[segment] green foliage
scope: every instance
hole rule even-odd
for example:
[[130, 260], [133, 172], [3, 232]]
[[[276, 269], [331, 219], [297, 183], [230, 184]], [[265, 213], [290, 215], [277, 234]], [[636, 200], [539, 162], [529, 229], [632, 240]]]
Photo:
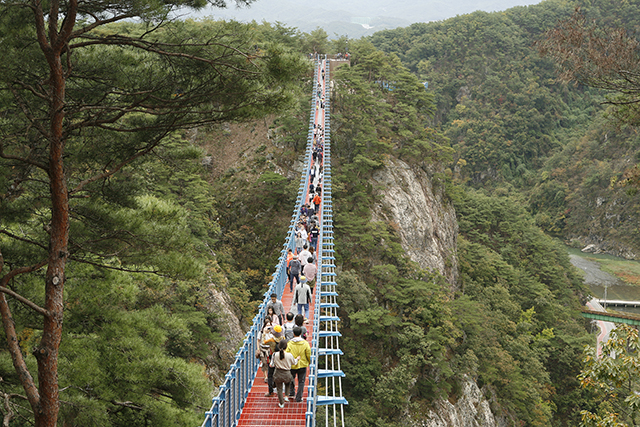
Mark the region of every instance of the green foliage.
[[[86, 6], [73, 41], [64, 40], [64, 115], [60, 133], [49, 134], [51, 83], [48, 66], [35, 39], [32, 11], [8, 4], [0, 17], [5, 58], [1, 68], [0, 123], [0, 268], [4, 279], [9, 271], [27, 272], [7, 280], [11, 288], [35, 305], [45, 306], [44, 271], [30, 267], [49, 257], [48, 250], [57, 211], [69, 215], [68, 251], [50, 257], [69, 259], [63, 267], [64, 300], [54, 303], [65, 313], [59, 354], [54, 336], [48, 349], [57, 354], [58, 371], [48, 371], [61, 384], [59, 422], [65, 425], [133, 426], [138, 425], [191, 425], [201, 422], [203, 410], [210, 404], [211, 382], [204, 370], [216, 361], [210, 351], [218, 338], [218, 319], [208, 306], [211, 286], [227, 288], [241, 310], [251, 312], [250, 295], [233, 275], [223, 256], [213, 260], [222, 242], [216, 202], [202, 164], [205, 152], [189, 140], [192, 135], [175, 131], [205, 124], [256, 119], [295, 105], [298, 81], [309, 66], [295, 50], [277, 43], [277, 35], [258, 41], [249, 25], [231, 22], [164, 21], [165, 14], [175, 3], [130, 2], [119, 6], [103, 4]], [[22, 352], [14, 352], [13, 357], [23, 357], [28, 368], [37, 371], [32, 353], [47, 332], [40, 315], [10, 297], [9, 306]], [[1, 391], [12, 395], [6, 403], [26, 425], [32, 423], [33, 415], [14, 400], [25, 394], [19, 377], [11, 366], [5, 331], [0, 349]], [[266, 174], [254, 186], [267, 205], [283, 200], [290, 210], [288, 182]], [[60, 187], [71, 196], [67, 205], [53, 204], [49, 154], [61, 146], [65, 181]], [[143, 19], [141, 23], [125, 22], [80, 29], [90, 21], [128, 12]], [[60, 12], [63, 16], [74, 4], [64, 4]], [[45, 402], [57, 412], [58, 401]], [[40, 395], [51, 395], [58, 389], [50, 388]], [[201, 2], [187, 2], [190, 7], [205, 5]], [[67, 250], [67, 243], [63, 235], [61, 247]]]
[[383, 31], [371, 36], [372, 43], [385, 52], [394, 53], [422, 80], [429, 83], [429, 94], [434, 96], [437, 106], [435, 116], [456, 152], [456, 157], [464, 159], [467, 164], [461, 169], [463, 179], [486, 184], [488, 178], [508, 181], [520, 187], [526, 185], [525, 170], [541, 168], [544, 158], [561, 146], [560, 134], [566, 129], [582, 125], [591, 117], [597, 106], [593, 91], [569, 91], [566, 86], [555, 83], [552, 63], [539, 57], [532, 44], [544, 29], [555, 25], [556, 20], [569, 14], [573, 8], [568, 4], [559, 2], [546, 2], [539, 5], [513, 9], [500, 13], [477, 12], [436, 23], [414, 24], [407, 28]]
[[604, 240], [616, 242], [619, 246], [634, 247], [640, 246], [640, 236], [634, 221], [629, 221], [630, 215], [634, 215], [639, 206], [638, 194], [625, 186], [625, 176], [633, 176], [633, 171], [629, 169], [638, 147], [638, 137], [632, 128], [617, 129], [606, 122], [603, 117], [594, 122], [561, 150], [548, 159], [540, 174], [532, 180], [528, 202], [537, 222], [545, 231], [562, 236], [574, 236], [585, 235], [587, 230], [595, 230]]
[[416, 78], [403, 68], [395, 56], [385, 55], [366, 42], [350, 42], [351, 67], [341, 67], [332, 73], [336, 88], [336, 96], [332, 98], [334, 128], [332, 152], [338, 155], [332, 159], [333, 179], [334, 215], [336, 234], [336, 259], [345, 268], [338, 277], [341, 293], [340, 298], [344, 352], [343, 367], [349, 374], [345, 380], [348, 398], [355, 403], [355, 409], [349, 408], [348, 425], [376, 425], [395, 426], [410, 402], [430, 401], [439, 396], [446, 396], [451, 388], [450, 380], [455, 376], [447, 360], [448, 347], [460, 331], [450, 321], [446, 300], [447, 285], [439, 275], [422, 271], [405, 257], [397, 231], [397, 226], [380, 221], [371, 221], [372, 212], [378, 202], [371, 178], [375, 171], [384, 167], [387, 156], [396, 156], [413, 166], [427, 167], [450, 156], [446, 139], [428, 125], [433, 109], [433, 101]]
[[[92, 248], [93, 255], [71, 262], [67, 270], [65, 317], [65, 328], [60, 350], [59, 371], [62, 405], [59, 419], [70, 424], [123, 426], [140, 425], [151, 422], [157, 425], [191, 424], [201, 422], [201, 409], [207, 405], [210, 384], [204, 373], [203, 363], [209, 356], [211, 347], [218, 339], [215, 315], [206, 310], [207, 287], [204, 275], [207, 242], [214, 243], [218, 227], [213, 221], [211, 204], [202, 200], [209, 191], [200, 162], [202, 153], [181, 138], [174, 138], [157, 157], [149, 157], [137, 167], [129, 169], [103, 186], [102, 197], [74, 200], [73, 211], [77, 219], [72, 228], [75, 244]], [[29, 356], [40, 338], [38, 322], [33, 313], [14, 302], [12, 308], [28, 365], [35, 365], [35, 358]], [[15, 290], [36, 303], [42, 304], [41, 277], [15, 277], [13, 284]], [[3, 344], [0, 359], [10, 364], [2, 369], [3, 391], [21, 394], [21, 388]], [[19, 255], [30, 248], [2, 238], [2, 254]], [[145, 274], [135, 275], [122, 271], [123, 262], [142, 270], [152, 269], [176, 278]], [[99, 239], [110, 230], [119, 230], [121, 238], [109, 241]], [[100, 260], [108, 269], [99, 269], [90, 264]], [[115, 255], [107, 258], [97, 258], [98, 253]], [[129, 196], [118, 199], [117, 194]]]
[[[619, 101], [616, 97], [586, 86], [560, 83], [552, 59], [539, 54], [540, 41], [546, 32], [571, 15], [577, 5], [587, 18], [584, 29], [565, 34], [566, 41], [591, 40], [591, 47], [598, 45], [590, 38], [592, 24], [604, 29], [626, 29], [630, 35], [637, 29], [638, 7], [632, 2], [595, 2], [584, 4], [550, 1], [526, 7], [516, 7], [500, 13], [477, 12], [440, 22], [415, 24], [409, 27], [379, 32], [368, 38], [374, 45], [385, 52], [397, 55], [405, 66], [429, 84], [428, 93], [433, 95], [436, 105], [435, 122], [455, 150], [452, 176], [458, 182], [491, 189], [511, 188], [522, 192], [537, 223], [546, 232], [565, 239], [597, 235], [600, 241], [612, 242], [609, 249], [618, 252], [640, 247], [640, 236], [633, 220], [638, 207], [637, 191], [624, 186], [636, 183], [637, 136], [632, 127], [620, 126], [620, 119], [636, 115], [634, 104], [605, 109], [599, 104], [608, 100]], [[614, 55], [583, 54], [583, 67], [574, 66], [570, 69], [583, 77], [580, 82], [615, 78], [605, 72], [586, 73], [599, 61], [615, 70], [633, 70], [637, 63], [633, 38], [629, 39], [629, 55], [623, 55], [618, 38], [610, 37], [607, 51], [618, 49]], [[577, 46], [568, 45], [564, 61], [570, 52], [578, 52]], [[592, 243], [581, 238], [579, 244]], [[628, 83], [620, 81], [619, 88]]]
[[328, 35], [322, 28], [318, 27], [309, 33], [305, 33], [302, 38], [302, 46], [301, 50], [305, 53], [309, 53], [314, 52], [320, 54], [324, 54], [328, 53], [329, 44]]
[[[578, 392], [576, 382], [581, 348], [589, 339], [578, 311], [581, 297], [587, 292], [570, 264], [564, 247], [551, 240], [538, 229], [515, 196], [499, 198], [486, 196], [479, 192], [468, 191], [455, 201], [460, 226], [459, 253], [461, 296], [452, 302], [455, 323], [465, 331], [464, 339], [457, 342], [456, 352], [459, 365], [469, 367], [471, 375], [476, 375], [480, 384], [487, 384], [495, 389], [503, 404], [530, 425], [577, 422], [577, 411], [586, 406], [588, 395]], [[571, 393], [572, 399], [566, 399], [565, 393]]]
[[636, 425], [640, 422], [639, 375], [638, 351], [640, 347], [640, 342], [637, 329], [624, 324], [618, 324], [615, 329], [610, 332], [609, 340], [603, 344], [599, 355], [596, 348], [592, 346], [587, 347], [583, 361], [584, 367], [579, 377], [582, 386], [594, 393], [593, 409], [581, 411], [581, 426], [588, 427], [601, 427], [608, 426], [623, 427]]
[[446, 138], [429, 125], [429, 121], [434, 112], [434, 100], [417, 78], [402, 66], [396, 55], [385, 55], [368, 42], [358, 41], [351, 43], [350, 50], [352, 54], [351, 67], [340, 67], [331, 75], [336, 82], [337, 90], [332, 102], [332, 117], [339, 123], [340, 143], [336, 148], [338, 155], [345, 160], [345, 168], [356, 175], [367, 174], [382, 167], [385, 155], [393, 154], [412, 164], [423, 166], [433, 162], [451, 160], [452, 153]]
[[247, 292], [251, 300], [261, 301], [267, 285], [271, 279], [271, 274], [280, 254], [282, 237], [286, 234], [291, 216], [291, 207], [295, 204], [298, 182], [284, 177], [280, 174], [267, 170], [254, 177], [240, 173], [227, 176], [213, 183], [216, 199], [217, 208], [220, 212], [219, 221], [222, 227], [219, 258], [229, 267], [228, 274], [233, 276], [233, 282], [238, 291]]

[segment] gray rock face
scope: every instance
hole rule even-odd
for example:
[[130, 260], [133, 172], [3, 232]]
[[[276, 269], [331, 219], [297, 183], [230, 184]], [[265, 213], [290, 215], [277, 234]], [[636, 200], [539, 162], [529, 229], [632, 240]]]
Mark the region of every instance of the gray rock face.
[[586, 246], [580, 250], [585, 253], [596, 253], [597, 251], [597, 249], [596, 245], [592, 244], [590, 244]]
[[446, 400], [440, 400], [436, 402], [436, 410], [429, 411], [428, 415], [426, 420], [414, 421], [411, 427], [505, 427], [510, 424], [507, 419], [496, 418], [491, 411], [490, 405], [477, 385], [473, 380], [467, 378], [463, 384], [463, 392], [461, 398], [454, 404]]
[[[458, 224], [452, 203], [446, 200], [441, 188], [435, 187], [431, 178], [432, 172], [412, 167], [398, 159], [388, 159], [385, 169], [378, 171], [373, 177], [383, 202], [374, 211], [372, 220], [391, 222], [396, 228], [401, 238], [402, 247], [410, 258], [425, 268], [438, 272], [446, 278], [454, 291], [457, 287], [458, 270], [457, 251]], [[512, 424], [508, 419], [496, 418], [492, 412], [489, 402], [472, 379], [466, 377], [462, 385], [462, 394], [455, 404], [445, 399], [436, 401], [434, 409], [425, 414], [410, 413], [408, 423], [411, 427], [505, 427]]]
[[378, 192], [383, 198], [383, 202], [373, 213], [373, 220], [384, 221], [397, 225], [403, 248], [412, 260], [427, 269], [438, 272], [444, 276], [454, 289], [456, 285], [458, 272], [457, 256], [456, 252], [458, 228], [453, 204], [446, 200], [440, 189], [434, 189], [432, 181], [426, 172], [418, 168], [413, 168], [398, 159], [389, 159], [385, 168], [374, 175], [375, 182], [379, 188]]
[[635, 260], [639, 259], [638, 251], [621, 241], [614, 238], [605, 238], [598, 234], [594, 233], [586, 236], [569, 237], [566, 242], [570, 246], [577, 247], [582, 246], [584, 247], [580, 250], [585, 253], [606, 254], [615, 256], [631, 260]]
[[[217, 328], [224, 339], [212, 346], [212, 354], [206, 359], [207, 374], [214, 382], [216, 386], [222, 384], [225, 380], [225, 376], [234, 360], [237, 351], [244, 338], [246, 331], [235, 313], [232, 309], [234, 305], [230, 297], [226, 292], [217, 289], [212, 283], [209, 287], [209, 297], [207, 302], [208, 308], [211, 312], [219, 314], [219, 318], [216, 320]], [[213, 395], [218, 395], [217, 388], [213, 390]]]

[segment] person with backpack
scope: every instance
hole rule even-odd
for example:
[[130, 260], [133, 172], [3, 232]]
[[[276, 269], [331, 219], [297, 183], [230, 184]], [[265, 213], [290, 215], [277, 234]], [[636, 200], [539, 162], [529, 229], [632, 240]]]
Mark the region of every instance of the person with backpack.
[[307, 278], [309, 286], [313, 288], [317, 273], [317, 268], [314, 262], [313, 263], [314, 259], [309, 252], [309, 257], [307, 258], [307, 262], [305, 266], [303, 268], [303, 275]]
[[304, 314], [307, 319], [309, 315], [309, 304], [311, 300], [311, 291], [307, 283], [306, 284], [306, 277], [304, 281], [303, 279], [296, 287], [293, 299], [294, 304], [297, 304], [297, 308], [298, 314]]
[[285, 339], [290, 340], [294, 337], [293, 333], [293, 329], [296, 325], [294, 321], [294, 315], [292, 312], [288, 312], [286, 316], [287, 321], [285, 323], [283, 327], [284, 331], [284, 335]]
[[309, 234], [311, 241], [311, 247], [313, 247], [315, 251], [315, 249], [317, 246], [317, 244], [319, 236], [319, 232], [318, 228], [314, 225]]
[[322, 199], [318, 193], [316, 193], [313, 199], [313, 202], [315, 206], [315, 212], [318, 213], [319, 211], [319, 209]]
[[294, 255], [289, 264], [289, 269], [290, 273], [289, 278], [290, 292], [293, 292], [293, 282], [295, 278], [296, 284], [300, 284], [300, 274], [302, 269], [300, 261], [298, 260], [298, 256]]
[[273, 396], [273, 390], [275, 386], [274, 378], [275, 368], [273, 365], [273, 354], [278, 347], [278, 344], [282, 341], [284, 341], [284, 337], [282, 327], [279, 325], [275, 325], [272, 329], [272, 333], [268, 340], [264, 342], [270, 346], [271, 356], [270, 362], [268, 370], [268, 391], [265, 395], [265, 397], [269, 397]]

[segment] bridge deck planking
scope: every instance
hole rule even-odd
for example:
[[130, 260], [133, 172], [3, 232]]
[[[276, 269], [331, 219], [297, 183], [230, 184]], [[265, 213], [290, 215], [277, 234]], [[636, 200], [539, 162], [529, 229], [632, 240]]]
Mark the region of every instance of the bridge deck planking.
[[[304, 427], [305, 423], [306, 400], [307, 396], [307, 388], [309, 379], [307, 374], [302, 402], [295, 402], [292, 398], [289, 402], [285, 402], [285, 408], [279, 408], [277, 395], [274, 393], [274, 397], [267, 397], [263, 396], [268, 392], [268, 385], [264, 383], [262, 371], [260, 369], [257, 373], [237, 427], [287, 426]], [[286, 288], [282, 298], [282, 302], [286, 309], [289, 309], [293, 298], [293, 293]], [[313, 323], [313, 311], [312, 304], [310, 304], [309, 325]], [[306, 340], [311, 344], [311, 329], [306, 325], [309, 332]], [[314, 286], [314, 299], [315, 297], [315, 292], [318, 286]]]
[[[264, 381], [262, 371], [258, 369], [237, 425], [239, 427], [270, 427], [274, 426], [287, 427], [305, 427], [306, 423], [305, 415], [307, 407], [306, 400], [308, 396], [309, 374], [307, 370], [302, 402], [296, 402], [291, 397], [289, 402], [285, 402], [284, 408], [278, 407], [278, 399], [275, 391], [273, 397], [264, 396], [268, 391], [268, 386]], [[308, 331], [307, 340], [311, 346], [313, 329], [314, 307], [316, 292], [322, 286], [314, 286], [312, 298], [309, 305], [309, 322], [305, 325]], [[293, 298], [293, 294], [286, 285], [281, 300], [286, 310], [290, 309]], [[317, 108], [315, 116], [315, 123], [324, 126], [324, 111]], [[317, 216], [321, 222], [320, 227], [322, 227], [322, 207]], [[323, 81], [319, 78], [318, 83], [322, 85], [323, 94], [325, 87]], [[318, 260], [319, 265], [322, 260]]]

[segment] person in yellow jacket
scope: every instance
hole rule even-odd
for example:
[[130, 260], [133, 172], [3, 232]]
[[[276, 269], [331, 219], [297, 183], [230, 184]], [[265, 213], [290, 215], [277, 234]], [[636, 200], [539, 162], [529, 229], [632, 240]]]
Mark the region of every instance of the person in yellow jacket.
[[[295, 395], [295, 402], [301, 402], [305, 384], [307, 367], [309, 366], [310, 362], [311, 351], [309, 343], [301, 337], [302, 333], [302, 329], [296, 325], [293, 330], [294, 338], [288, 342], [286, 351], [292, 354], [294, 358], [299, 358], [298, 362], [291, 367], [291, 374], [293, 379], [289, 390], [291, 398]], [[295, 380], [297, 375], [298, 381], [298, 385], [297, 394], [295, 391]]]

